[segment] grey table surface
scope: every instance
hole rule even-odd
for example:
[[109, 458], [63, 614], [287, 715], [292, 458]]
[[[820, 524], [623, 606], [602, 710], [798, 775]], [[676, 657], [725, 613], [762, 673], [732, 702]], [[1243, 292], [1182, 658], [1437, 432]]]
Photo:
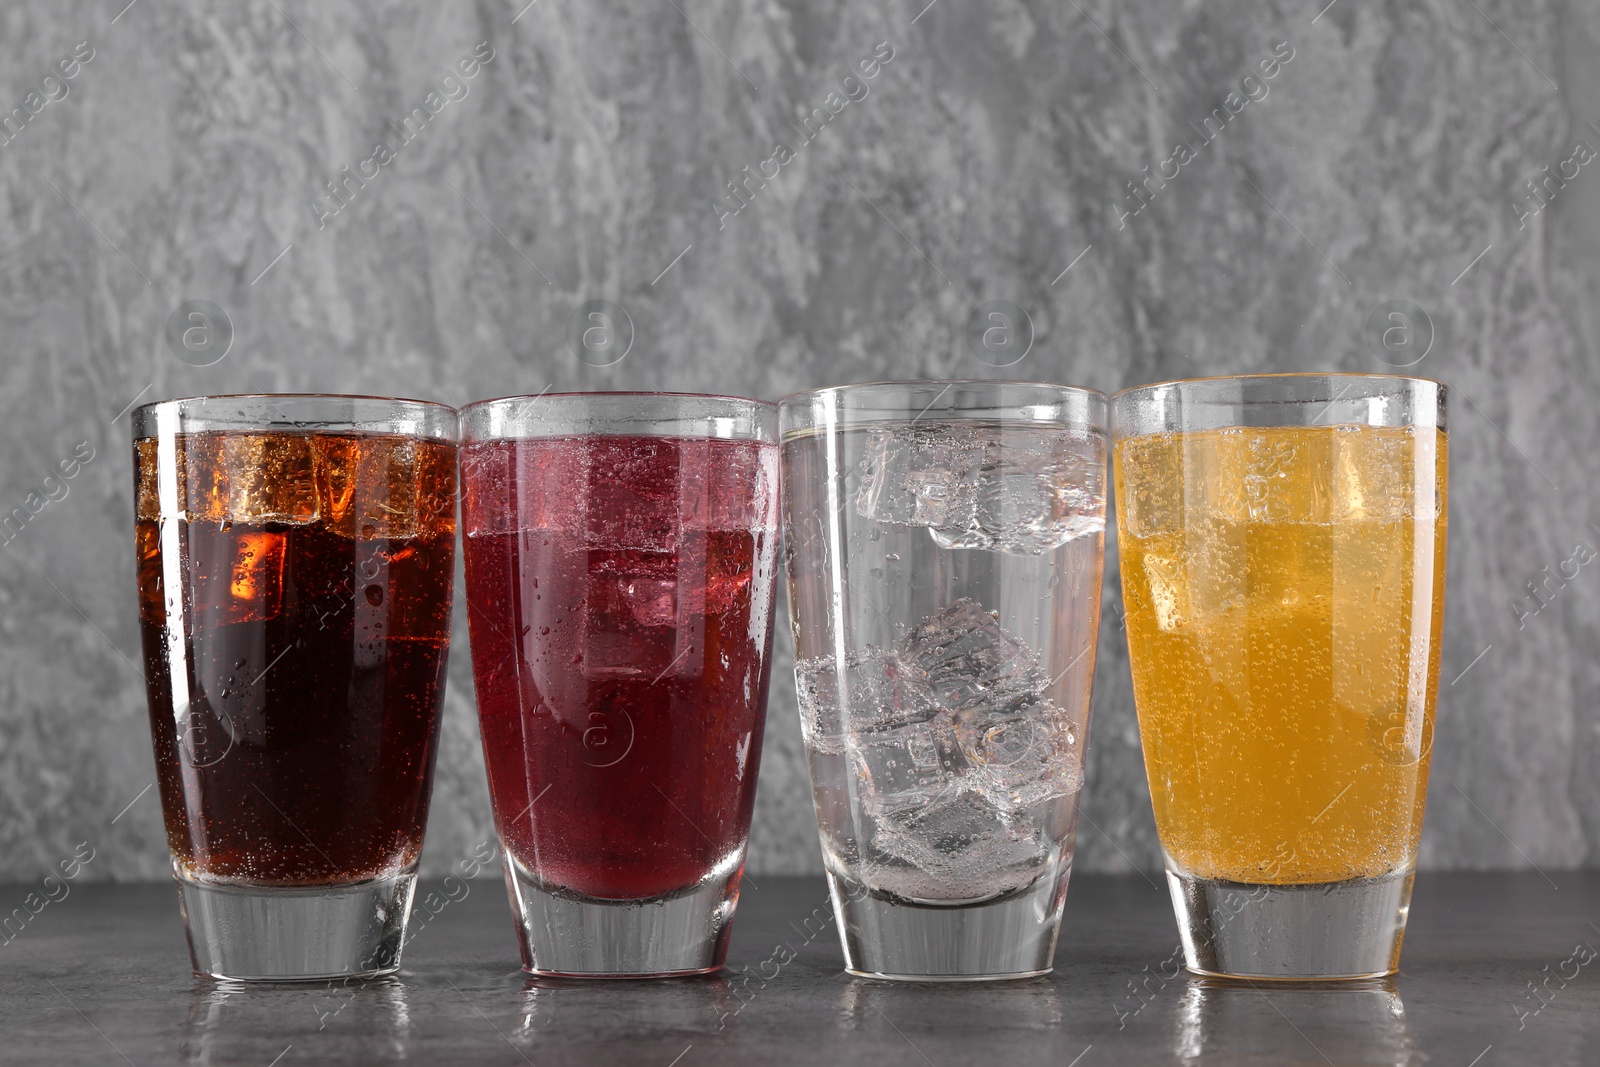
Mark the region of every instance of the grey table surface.
[[[196, 979], [189, 973], [174, 892], [165, 884], [82, 885], [43, 909], [0, 952], [0, 1061], [35, 1064], [240, 1064], [260, 1067], [342, 1063], [543, 1064], [620, 1063], [680, 1067], [737, 1063], [1100, 1067], [1112, 1064], [1392, 1064], [1469, 1067], [1600, 1063], [1600, 930], [1591, 924], [1600, 873], [1438, 874], [1419, 876], [1401, 975], [1389, 982], [1331, 986], [1225, 983], [1174, 976], [1175, 929], [1166, 894], [1141, 876], [1085, 876], [1073, 881], [1054, 975], [1021, 982], [957, 986], [885, 983], [846, 977], [833, 923], [816, 932], [828, 903], [819, 878], [764, 878], [744, 891], [726, 976], [656, 982], [533, 981], [520, 974], [508, 908], [497, 882], [482, 880], [417, 930], [399, 977], [346, 988], [340, 984], [240, 987]], [[24, 899], [30, 886], [0, 886], [1, 900]]]

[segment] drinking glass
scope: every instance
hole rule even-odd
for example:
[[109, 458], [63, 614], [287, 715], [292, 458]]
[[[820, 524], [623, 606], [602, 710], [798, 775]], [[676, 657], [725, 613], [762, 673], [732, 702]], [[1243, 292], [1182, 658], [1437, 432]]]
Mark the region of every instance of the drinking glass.
[[1010, 978], [1046, 974], [1052, 966], [1073, 852], [1099, 613], [1105, 505], [1105, 396], [1089, 390], [1037, 383], [934, 381], [853, 385], [796, 394], [780, 403], [789, 592], [796, 651], [795, 677], [825, 866], [849, 972], [865, 976], [919, 980]]
[[474, 670], [490, 790], [525, 967], [530, 973], [575, 976], [652, 976], [710, 972], [723, 966], [743, 869], [765, 722], [776, 571], [778, 486], [775, 405], [741, 398], [650, 393], [591, 393], [493, 399], [464, 408], [462, 462], [466, 575]]
[[1428, 380], [1369, 375], [1299, 374], [1207, 379], [1141, 386], [1113, 397], [1119, 548], [1134, 691], [1154, 812], [1188, 968], [1204, 974], [1257, 978], [1326, 979], [1382, 976], [1396, 971], [1408, 910], [1425, 799], [1440, 658], [1445, 572], [1447, 452], [1445, 386]]
[[398, 968], [429, 805], [448, 650], [455, 546], [455, 411], [440, 405], [384, 398], [293, 395], [196, 397], [144, 405], [133, 414], [139, 607], [148, 701], [160, 794], [194, 971], [231, 979], [302, 979], [386, 973]]

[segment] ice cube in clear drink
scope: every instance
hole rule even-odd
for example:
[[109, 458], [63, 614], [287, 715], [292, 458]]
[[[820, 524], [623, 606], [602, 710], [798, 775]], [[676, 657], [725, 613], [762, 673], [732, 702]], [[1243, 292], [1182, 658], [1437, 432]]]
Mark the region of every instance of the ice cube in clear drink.
[[1049, 800], [1076, 794], [1081, 786], [1081, 756], [1077, 749], [1077, 727], [1069, 715], [1055, 703], [1047, 700], [1025, 707], [993, 713], [986, 709], [968, 709], [957, 717], [957, 735], [968, 766], [968, 784], [1002, 813], [1017, 813]]
[[1007, 538], [1028, 551], [1053, 548], [1082, 536], [1102, 533], [1105, 525], [1105, 469], [1102, 445], [1097, 440], [1083, 439], [1057, 453], [1039, 458], [1029, 469], [1038, 482], [1040, 500], [1036, 513], [1031, 505], [1026, 509], [1019, 509], [1018, 516], [1024, 520], [1014, 533], [1007, 531]]
[[857, 514], [874, 521], [916, 527], [964, 528], [970, 524], [976, 505], [975, 472], [984, 448], [969, 428], [945, 426], [873, 431], [869, 437], [860, 467], [861, 485], [856, 498]]
[[1086, 534], [1100, 532], [1104, 527], [1104, 503], [1103, 478], [1098, 455], [1088, 455], [1089, 443], [1083, 442], [1084, 452], [1070, 451], [1060, 455], [1048, 455], [1010, 446], [1002, 439], [990, 442], [975, 475], [975, 510], [966, 528], [935, 528], [931, 532], [936, 544], [949, 549], [979, 549], [1038, 555]]
[[872, 839], [873, 850], [895, 862], [868, 863], [866, 874], [873, 887], [908, 899], [932, 902], [982, 900], [1030, 885], [1042, 871], [1049, 849], [1038, 828], [1029, 821], [1010, 819], [979, 793], [958, 790], [918, 809], [884, 815], [877, 823]]
[[812, 752], [835, 754], [845, 752], [846, 732], [842, 703], [843, 699], [831, 659], [818, 658], [795, 663], [794, 671], [796, 692], [803, 739]]
[[867, 811], [874, 816], [922, 807], [950, 793], [966, 766], [951, 720], [942, 715], [934, 719], [897, 728], [869, 731], [851, 729], [847, 743], [861, 786], [861, 798]]
[[970, 598], [962, 598], [927, 616], [905, 636], [900, 645], [901, 656], [926, 674], [930, 688], [942, 707], [955, 710], [974, 703], [994, 707], [1038, 699], [1046, 680], [1039, 668], [1035, 651], [1000, 627], [995, 615]]
[[820, 657], [796, 667], [801, 701], [832, 710], [840, 733], [893, 728], [931, 718], [938, 708], [925, 673], [893, 650], [870, 647], [846, 653], [842, 675], [836, 670], [833, 657]]

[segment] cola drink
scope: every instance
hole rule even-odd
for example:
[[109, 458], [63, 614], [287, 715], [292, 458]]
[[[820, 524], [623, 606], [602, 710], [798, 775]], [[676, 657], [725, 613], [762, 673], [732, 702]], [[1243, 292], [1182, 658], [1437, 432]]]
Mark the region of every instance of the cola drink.
[[180, 876], [211, 882], [300, 887], [356, 882], [410, 869], [420, 855], [435, 757], [449, 637], [454, 554], [454, 443], [378, 434], [200, 432], [136, 441], [139, 602], [149, 709], [168, 842]]

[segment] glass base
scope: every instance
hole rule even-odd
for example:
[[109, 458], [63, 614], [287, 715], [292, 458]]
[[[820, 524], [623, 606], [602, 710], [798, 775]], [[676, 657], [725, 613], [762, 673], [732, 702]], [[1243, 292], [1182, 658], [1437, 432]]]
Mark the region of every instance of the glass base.
[[867, 887], [828, 871], [830, 891], [839, 923], [847, 972], [861, 977], [922, 982], [1007, 980], [1040, 976], [1050, 972], [1059, 931], [1069, 871], [1064, 865], [1058, 877], [1043, 876], [1026, 888], [995, 900], [966, 905], [940, 906], [915, 904], [875, 894]]
[[1167, 869], [1167, 877], [1178, 920], [1187, 969], [1213, 977], [1300, 981], [1319, 981], [1378, 978], [1396, 973], [1408, 914], [1414, 874], [1408, 872], [1375, 879], [1309, 885], [1256, 885], [1199, 878]]
[[193, 968], [197, 974], [223, 979], [251, 981], [300, 981], [383, 975], [397, 970], [416, 880], [415, 870], [349, 885], [326, 887], [237, 886], [202, 883], [178, 873], [177, 884]]
[[509, 896], [518, 929], [524, 970], [530, 974], [555, 977], [626, 978], [687, 976], [715, 972], [723, 967], [737, 901], [742, 863], [734, 863], [732, 874], [720, 870], [690, 889], [665, 897], [636, 901], [602, 900], [555, 889], [542, 883], [506, 853], [506, 869]]

